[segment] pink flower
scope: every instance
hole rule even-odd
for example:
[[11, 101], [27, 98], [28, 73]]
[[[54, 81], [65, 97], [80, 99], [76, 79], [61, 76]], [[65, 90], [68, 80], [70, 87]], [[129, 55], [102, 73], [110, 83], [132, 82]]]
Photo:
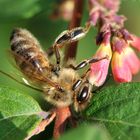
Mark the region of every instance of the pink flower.
[[108, 70], [110, 62], [112, 56], [112, 52], [111, 47], [109, 43], [107, 44], [102, 43], [96, 53], [94, 57], [98, 58], [102, 58], [107, 56], [109, 58], [101, 60], [95, 63], [91, 64], [90, 68], [91, 68], [90, 74], [89, 76], [89, 80], [91, 84], [96, 86], [100, 86], [105, 82], [108, 72]]
[[[102, 1], [96, 0], [89, 0], [89, 7], [90, 7], [89, 11], [90, 20], [89, 18], [90, 24], [94, 26], [99, 25], [99, 28], [96, 40], [96, 44], [100, 46], [95, 55], [95, 57], [100, 58], [104, 57], [105, 55], [109, 55], [109, 59], [104, 59], [95, 63], [91, 65], [90, 80], [92, 84], [97, 86], [101, 86], [104, 82], [108, 73], [108, 71], [110, 60], [111, 62], [111, 66], [114, 79], [117, 82], [129, 82], [132, 80], [132, 76], [140, 71], [140, 61], [139, 59], [133, 50], [130, 46], [132, 46], [140, 51], [140, 38], [133, 35], [127, 31], [124, 27], [124, 21], [127, 19], [123, 16], [119, 15], [116, 13], [119, 9], [119, 7], [120, 1], [118, 0], [100, 0]], [[112, 61], [111, 59], [112, 56]]]
[[130, 82], [132, 79], [132, 75], [130, 70], [128, 66], [128, 65], [125, 64], [124, 56], [124, 52], [123, 51], [120, 53], [116, 51], [116, 52], [113, 53], [112, 61], [111, 63], [113, 76], [115, 81], [120, 82]]
[[132, 79], [132, 74], [135, 74], [139, 72], [140, 68], [140, 63], [139, 59], [136, 55], [132, 48], [130, 48], [128, 43], [123, 39], [117, 37], [116, 36], [113, 40], [112, 46], [114, 51], [113, 54], [111, 66], [112, 66], [112, 71], [115, 81], [120, 82], [130, 82]]
[[128, 47], [126, 49], [125, 47], [124, 53], [124, 57], [126, 65], [128, 65], [129, 68], [132, 74], [137, 74], [139, 72], [140, 68], [140, 61], [136, 54], [135, 53], [132, 48]]
[[96, 25], [100, 15], [100, 13], [98, 9], [92, 9], [90, 13], [90, 21], [93, 26], [95, 26]]
[[117, 12], [119, 9], [120, 1], [118, 0], [89, 0], [90, 5], [95, 6], [93, 7], [97, 7], [97, 6], [101, 8], [101, 11], [103, 7], [107, 10], [112, 10], [110, 11]]
[[134, 35], [132, 35], [132, 39], [133, 39], [130, 43], [131, 45], [139, 51], [140, 51], [140, 37], [138, 37]]
[[[132, 79], [132, 75], [138, 73], [140, 69], [140, 61], [139, 59], [131, 47], [129, 47], [129, 41], [128, 43], [125, 39], [114, 36], [111, 41], [111, 46], [110, 43], [110, 36], [109, 32], [106, 33], [103, 34], [105, 35], [98, 36], [103, 39], [98, 41], [97, 41], [100, 45], [100, 46], [96, 53], [94, 57], [101, 58], [102, 58], [106, 56], [110, 57], [108, 59], [104, 59], [92, 64], [91, 65], [91, 69], [89, 77], [89, 80], [91, 84], [96, 86], [100, 86], [105, 82], [108, 72], [108, 70], [110, 62], [111, 60], [111, 65], [113, 76], [115, 81], [120, 83], [123, 82], [130, 82]], [[128, 38], [127, 36], [126, 38]], [[112, 61], [111, 59], [112, 57]]]

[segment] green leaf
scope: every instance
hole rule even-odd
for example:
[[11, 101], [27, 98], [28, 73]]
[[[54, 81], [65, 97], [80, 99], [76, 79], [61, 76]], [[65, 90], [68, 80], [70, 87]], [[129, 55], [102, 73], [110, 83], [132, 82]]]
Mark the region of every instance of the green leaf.
[[41, 121], [42, 119], [39, 114], [42, 112], [42, 111], [37, 102], [27, 95], [23, 94], [18, 91], [11, 88], [5, 87], [0, 87], [0, 140], [22, 140], [34, 130]]
[[91, 125], [81, 125], [81, 126], [75, 129], [74, 129], [63, 135], [61, 137], [59, 140], [78, 140], [76, 139], [81, 140], [108, 140], [110, 139], [109, 136], [104, 129], [101, 129], [100, 127], [93, 125], [95, 126]]
[[39, 0], [23, 0], [25, 1], [19, 0], [12, 0], [14, 1], [8, 0], [1, 0], [0, 3], [0, 16], [1, 20], [3, 20], [8, 19], [6, 20], [21, 18], [27, 18], [31, 17], [40, 11], [41, 9], [40, 10]]
[[93, 100], [91, 101], [91, 105], [89, 106], [85, 112], [88, 117], [93, 120], [104, 124], [106, 128], [114, 140], [138, 140], [140, 137], [140, 83], [128, 83], [126, 84], [121, 84], [117, 86], [107, 87], [109, 88], [104, 88], [101, 92], [94, 96]]
[[45, 18], [49, 15], [51, 14], [54, 9], [57, 2], [57, 0], [49, 1], [51, 0], [11, 0], [13, 1], [9, 0], [0, 0], [0, 16], [1, 22], [10, 21], [10, 22], [12, 21], [16, 21], [20, 19], [28, 19], [34, 16], [35, 15], [45, 13]]

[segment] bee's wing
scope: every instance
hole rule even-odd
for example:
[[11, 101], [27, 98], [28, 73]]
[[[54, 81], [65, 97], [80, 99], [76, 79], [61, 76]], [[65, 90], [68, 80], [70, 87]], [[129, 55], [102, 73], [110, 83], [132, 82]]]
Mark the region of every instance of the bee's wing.
[[40, 87], [34, 84], [29, 80], [28, 81], [22, 73], [21, 73], [19, 68], [16, 64], [13, 58], [13, 55], [11, 51], [9, 50], [11, 49], [7, 49], [6, 51], [7, 59], [8, 57], [8, 62], [13, 66], [13, 70], [9, 73], [3, 72], [5, 71], [0, 70], [0, 74], [1, 73], [7, 76], [17, 82], [25, 86], [31, 87], [32, 88], [42, 90], [38, 88]]
[[[27, 77], [26, 79], [25, 76], [19, 71], [21, 71], [14, 61], [12, 61], [13, 59], [13, 55], [11, 51], [9, 51], [11, 50], [7, 51], [10, 57], [9, 58], [11, 57], [11, 59], [9, 60], [12, 66], [14, 66], [15, 70], [16, 69], [17, 72], [16, 75], [14, 71], [12, 74], [6, 74], [5, 72], [5, 76], [6, 75], [19, 83], [23, 85], [25, 85], [29, 87], [31, 87], [35, 89], [35, 88], [42, 91], [42, 86], [39, 86], [43, 84], [42, 83], [53, 87], [57, 88], [61, 87], [56, 83], [54, 82], [50, 79], [46, 77], [48, 76], [44, 75], [44, 73], [40, 73], [40, 76], [34, 75], [31, 76], [35, 79], [37, 79], [35, 80], [39, 82], [35, 82], [29, 79], [27, 81]], [[0, 72], [2, 73], [1, 70]], [[19, 59], [21, 59], [20, 57]], [[33, 85], [35, 86], [32, 86]]]
[[[5, 75], [19, 83], [23, 85], [36, 90], [39, 91], [43, 92], [43, 88], [47, 88], [48, 87], [43, 87], [43, 86], [38, 84], [38, 83], [31, 81], [33, 80], [26, 79], [22, 73], [20, 75], [18, 74], [12, 73], [14, 74], [9, 74], [4, 72], [0, 70], [0, 74], [1, 73]], [[35, 77], [38, 82], [39, 80], [41, 84], [42, 82], [45, 86], [45, 82], [46, 84], [47, 85], [57, 88], [60, 88], [60, 86], [56, 83], [50, 79], [45, 77], [45, 76], [42, 75], [42, 76], [41, 80], [39, 77]]]
[[1, 70], [0, 69], [0, 73], [6, 76], [20, 84], [33, 89], [38, 91], [42, 92], [43, 90], [36, 86], [33, 86], [32, 83], [31, 85], [29, 81], [20, 75], [13, 73], [15, 72], [11, 73], [7, 73]]

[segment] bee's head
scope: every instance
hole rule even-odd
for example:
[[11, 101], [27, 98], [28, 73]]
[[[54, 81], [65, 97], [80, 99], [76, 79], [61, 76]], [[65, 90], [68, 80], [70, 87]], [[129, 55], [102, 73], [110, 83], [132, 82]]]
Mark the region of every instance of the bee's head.
[[74, 98], [74, 107], [77, 112], [80, 111], [84, 110], [87, 106], [88, 105], [91, 98], [91, 94], [92, 96], [91, 91], [91, 87], [89, 83], [82, 83], [81, 79], [80, 81], [79, 79], [73, 86], [73, 90], [75, 91]]

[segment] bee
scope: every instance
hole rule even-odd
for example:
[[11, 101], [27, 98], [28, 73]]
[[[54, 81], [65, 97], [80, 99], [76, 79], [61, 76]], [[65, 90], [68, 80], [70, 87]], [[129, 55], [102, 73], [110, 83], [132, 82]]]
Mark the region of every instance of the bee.
[[57, 107], [64, 107], [73, 105], [76, 112], [81, 111], [82, 111], [88, 104], [92, 96], [91, 90], [93, 85], [90, 82], [88, 78], [89, 70], [84, 74], [81, 76], [79, 75], [78, 70], [81, 69], [91, 63], [93, 63], [101, 60], [106, 58], [106, 57], [98, 59], [99, 58], [93, 58], [82, 61], [82, 62], [75, 66], [73, 65], [72, 60], [68, 60], [68, 61], [64, 66], [60, 61], [59, 46], [64, 45], [64, 44], [73, 42], [84, 37], [87, 32], [88, 28], [78, 27], [71, 30], [67, 30], [61, 33], [57, 38], [53, 46], [53, 50], [56, 57], [56, 63], [51, 62], [49, 58], [46, 53], [42, 50], [41, 46], [37, 39], [27, 30], [26, 29], [18, 28], [14, 29], [12, 33], [10, 38], [11, 52], [14, 58], [16, 63], [20, 70], [28, 81], [30, 81], [34, 85], [38, 85], [41, 89], [47, 102]]
[[[55, 55], [56, 60], [55, 62], [51, 61], [50, 55], [45, 52], [38, 41], [28, 30], [20, 28], [15, 28], [12, 32], [10, 38], [11, 53], [19, 69], [25, 78], [22, 78], [24, 83], [18, 80], [13, 76], [7, 73], [0, 70], [0, 73], [5, 75], [19, 83], [26, 86], [39, 91], [43, 93], [44, 97], [48, 102], [54, 106], [54, 108], [42, 115], [43, 119], [39, 125], [40, 130], [39, 128], [32, 134], [27, 137], [27, 139], [39, 133], [44, 130], [46, 126], [50, 124], [54, 119], [54, 118], [58, 116], [63, 115], [64, 116], [56, 120], [55, 124], [54, 133], [58, 131], [63, 124], [64, 120], [71, 116], [71, 112], [68, 108], [72, 106], [77, 113], [85, 109], [89, 103], [92, 96], [92, 91], [93, 83], [90, 78], [90, 67], [84, 74], [80, 75], [77, 70], [84, 68], [86, 66], [99, 61], [103, 59], [108, 59], [108, 55], [102, 58], [94, 58], [94, 57], [84, 60], [77, 65], [76, 66], [74, 61], [70, 59], [66, 63], [61, 62], [61, 57], [59, 49], [67, 44], [71, 43], [80, 39], [84, 37], [88, 32], [90, 26], [88, 23], [85, 27], [77, 27], [71, 30], [67, 30], [61, 33], [55, 40], [53, 45], [50, 49], [51, 51], [51, 55]], [[64, 109], [62, 112], [66, 109], [67, 112], [66, 115], [58, 113], [60, 109]]]

